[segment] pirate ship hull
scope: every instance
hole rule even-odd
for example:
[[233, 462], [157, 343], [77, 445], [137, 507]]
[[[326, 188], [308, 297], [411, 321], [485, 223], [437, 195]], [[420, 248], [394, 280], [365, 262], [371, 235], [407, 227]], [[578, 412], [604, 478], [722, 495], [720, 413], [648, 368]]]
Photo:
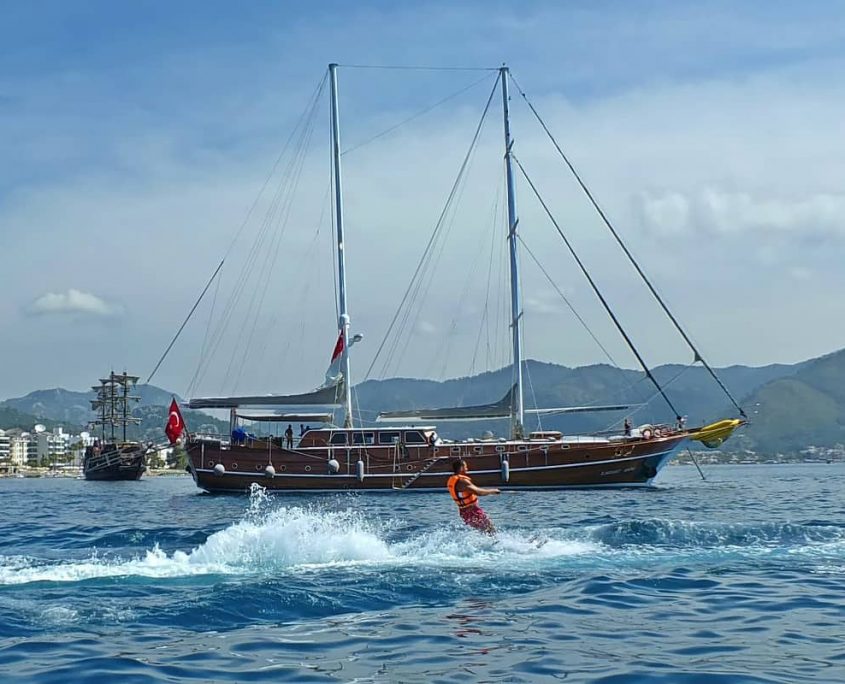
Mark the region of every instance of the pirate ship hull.
[[87, 449], [83, 464], [83, 472], [85, 480], [113, 481], [140, 479], [146, 469], [146, 450], [141, 444], [125, 443], [106, 445], [101, 452], [96, 453], [92, 446]]

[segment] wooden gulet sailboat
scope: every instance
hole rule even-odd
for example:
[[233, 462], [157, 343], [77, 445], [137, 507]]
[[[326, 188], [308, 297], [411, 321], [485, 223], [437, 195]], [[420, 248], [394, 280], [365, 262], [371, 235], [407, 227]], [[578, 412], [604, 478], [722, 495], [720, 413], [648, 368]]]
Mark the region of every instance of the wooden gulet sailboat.
[[[332, 361], [336, 368], [321, 388], [307, 394], [200, 398], [189, 400], [190, 409], [229, 409], [231, 438], [189, 434], [186, 443], [189, 470], [198, 487], [209, 492], [243, 492], [255, 482], [269, 489], [292, 491], [378, 490], [408, 491], [444, 488], [454, 458], [465, 459], [474, 481], [481, 486], [529, 489], [554, 489], [570, 487], [649, 486], [680, 446], [694, 438], [711, 447], [722, 443], [744, 420], [724, 420], [702, 428], [685, 428], [680, 418], [675, 425], [645, 425], [615, 434], [568, 436], [552, 431], [524, 433], [525, 413], [575, 413], [587, 411], [627, 409], [624, 405], [525, 410], [523, 389], [522, 312], [519, 273], [518, 228], [509, 114], [508, 67], [498, 70], [502, 95], [507, 199], [513, 377], [514, 385], [502, 400], [490, 405], [382, 413], [378, 420], [405, 423], [397, 427], [353, 425], [350, 347], [360, 336], [351, 337], [347, 300], [337, 80], [338, 64], [329, 65], [339, 320], [339, 338]], [[510, 417], [510, 438], [451, 441], [439, 437], [435, 422], [450, 420], [481, 420]], [[308, 430], [295, 441], [288, 437], [253, 437], [238, 429], [241, 420], [270, 421], [282, 424], [320, 422], [324, 427]], [[332, 413], [304, 412], [314, 408], [343, 408], [343, 427], [331, 425]], [[643, 363], [647, 376], [657, 384]]]

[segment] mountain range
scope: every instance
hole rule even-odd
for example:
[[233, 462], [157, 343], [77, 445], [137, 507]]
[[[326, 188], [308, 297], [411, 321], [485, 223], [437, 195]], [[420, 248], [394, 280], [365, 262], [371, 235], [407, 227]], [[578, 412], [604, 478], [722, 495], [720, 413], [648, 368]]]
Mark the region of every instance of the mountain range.
[[[93, 391], [83, 392], [57, 388], [34, 391], [22, 397], [8, 399], [0, 403], [0, 429], [18, 427], [30, 431], [37, 422], [50, 429], [57, 425], [63, 426], [66, 431], [75, 432], [87, 429], [88, 423], [95, 418], [90, 407], [90, 401], [96, 397]], [[129, 438], [158, 443], [165, 440], [163, 430], [168, 418], [168, 408], [172, 398], [179, 396], [155, 386], [143, 384], [133, 388], [133, 394], [141, 398], [132, 412], [133, 416], [141, 420], [140, 425], [130, 426], [127, 432]], [[199, 411], [182, 409], [183, 416], [192, 429], [210, 432], [224, 433], [228, 431], [228, 423]]]
[[[845, 349], [797, 364], [776, 364], [760, 367], [732, 366], [716, 370], [719, 376], [745, 410], [751, 422], [726, 445], [726, 449], [754, 451], [760, 453], [794, 453], [808, 446], [831, 447], [845, 443]], [[526, 406], [557, 407], [615, 404], [630, 405], [626, 411], [543, 416], [540, 423], [534, 415], [525, 419], [529, 431], [540, 427], [570, 433], [617, 428], [627, 414], [635, 424], [650, 422], [674, 422], [674, 414], [641, 372], [601, 364], [574, 368], [536, 361], [527, 361], [525, 370]], [[423, 408], [491, 403], [503, 397], [511, 386], [510, 368], [442, 381], [401, 378], [367, 381], [355, 387], [356, 405], [365, 421], [372, 421], [381, 410]], [[89, 405], [94, 393], [50, 388], [0, 402], [0, 428], [17, 427], [28, 429], [37, 421], [46, 425], [62, 424], [68, 429], [82, 429], [92, 417]], [[690, 426], [736, 415], [736, 411], [704, 368], [698, 366], [663, 365], [652, 370], [674, 406], [686, 417]], [[172, 393], [151, 385], [139, 385], [134, 392], [142, 398], [133, 413], [143, 421], [133, 436], [152, 441], [161, 441]], [[450, 437], [477, 436], [488, 430], [500, 434], [508, 428], [500, 421], [441, 424], [440, 433]], [[190, 430], [226, 432], [229, 424], [200, 411], [182, 410]]]

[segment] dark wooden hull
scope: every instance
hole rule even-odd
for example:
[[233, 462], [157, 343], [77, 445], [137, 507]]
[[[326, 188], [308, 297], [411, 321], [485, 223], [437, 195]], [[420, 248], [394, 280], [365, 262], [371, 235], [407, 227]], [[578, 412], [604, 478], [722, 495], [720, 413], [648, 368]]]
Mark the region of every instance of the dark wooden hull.
[[83, 463], [83, 473], [86, 480], [107, 481], [126, 481], [139, 480], [146, 469], [146, 451], [141, 445], [122, 445], [118, 447], [104, 449], [101, 454], [87, 453]]
[[[649, 486], [688, 435], [683, 431], [663, 437], [595, 442], [560, 441], [552, 442], [516, 441], [501, 443], [465, 443], [438, 445], [284, 449], [269, 441], [254, 441], [251, 446], [230, 446], [214, 441], [192, 441], [188, 443], [189, 469], [198, 487], [209, 492], [244, 492], [256, 483], [270, 490], [293, 491], [420, 491], [442, 489], [451, 473], [451, 461], [459, 457], [465, 459], [474, 482], [479, 485], [513, 489], [545, 489]], [[333, 459], [340, 467], [335, 474], [329, 464]], [[359, 477], [357, 463], [363, 461], [363, 478]]]

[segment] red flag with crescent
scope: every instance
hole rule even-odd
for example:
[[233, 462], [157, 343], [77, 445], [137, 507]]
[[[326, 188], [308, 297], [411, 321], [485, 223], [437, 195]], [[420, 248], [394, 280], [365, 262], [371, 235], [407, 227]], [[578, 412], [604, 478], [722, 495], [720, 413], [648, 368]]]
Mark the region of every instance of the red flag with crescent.
[[341, 363], [344, 346], [343, 332], [341, 329], [332, 353], [330, 365], [326, 371], [325, 380], [323, 387], [333, 386], [337, 384], [341, 376]]
[[184, 429], [184, 422], [178, 404], [174, 398], [171, 403], [169, 410], [169, 414], [168, 421], [165, 428], [165, 432], [171, 444], [175, 443], [183, 433]]

